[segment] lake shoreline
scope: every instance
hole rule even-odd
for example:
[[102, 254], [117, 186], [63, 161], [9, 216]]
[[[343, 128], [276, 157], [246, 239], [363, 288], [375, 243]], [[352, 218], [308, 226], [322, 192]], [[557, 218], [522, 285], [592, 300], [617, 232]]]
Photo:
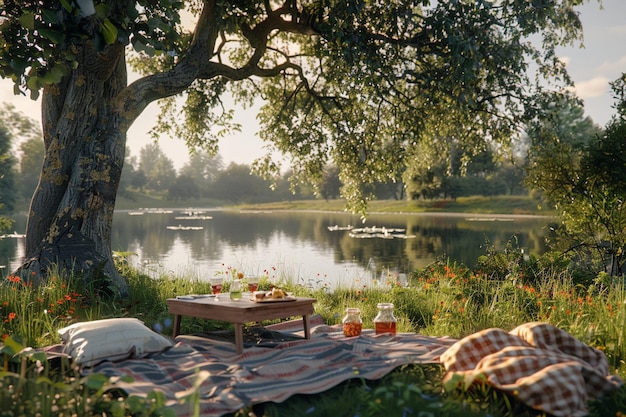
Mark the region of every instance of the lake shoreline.
[[[465, 217], [485, 219], [489, 219], [493, 218], [497, 219], [510, 218], [514, 219], [535, 218], [551, 218], [555, 217], [554, 215], [530, 214], [489, 213], [457, 212], [428, 211], [424, 212], [385, 211], [370, 211], [367, 215], [417, 215], [427, 217]], [[256, 211], [261, 212], [296, 212], [313, 213], [317, 212], [322, 213], [333, 213], [340, 214], [353, 215], [355, 214], [343, 211], [327, 210], [297, 209], [256, 210], [252, 209], [241, 209], [219, 208], [214, 211], [238, 211], [244, 213], [248, 212], [252, 213]]]
[[[490, 213], [468, 212], [438, 211], [411, 212], [401, 211], [370, 211], [367, 215], [411, 215], [427, 217], [445, 217], [460, 218], [464, 217], [471, 221], [475, 219], [478, 221], [502, 221], [508, 219], [556, 218], [556, 215], [515, 213]], [[165, 211], [184, 212], [191, 210], [195, 210], [205, 212], [218, 212], [223, 211], [227, 212], [256, 213], [296, 212], [307, 213], [328, 213], [335, 214], [356, 215], [353, 213], [337, 210], [305, 209], [292, 208], [286, 209], [276, 209], [244, 208], [227, 206], [225, 207], [194, 207], [186, 208], [164, 207], [160, 209]], [[142, 209], [116, 209], [115, 212], [120, 213], [134, 213]]]
[[[502, 215], [533, 215], [552, 216], [557, 213], [542, 201], [526, 195], [501, 195], [499, 196], [482, 196], [460, 197], [456, 199], [410, 200], [372, 200], [367, 203], [367, 213], [464, 213]], [[239, 210], [308, 210], [338, 212], [346, 212], [346, 201], [342, 199], [325, 200], [321, 199], [277, 201], [271, 202], [247, 202], [237, 203], [207, 199], [198, 199], [174, 201], [166, 199], [162, 196], [143, 194], [134, 192], [126, 195], [118, 195], [115, 206], [117, 210], [127, 209], [136, 210], [151, 208], [173, 208], [180, 209], [194, 207], [200, 207], [210, 209]]]
[[[538, 217], [548, 218], [557, 216], [556, 212], [544, 208], [541, 202], [528, 196], [502, 196], [490, 197], [472, 196], [455, 199], [419, 200], [374, 200], [369, 202], [366, 217], [370, 215], [395, 214], [420, 214], [426, 216], [444, 215], [457, 217], [470, 215], [477, 218], [490, 217], [510, 217], [515, 218]], [[163, 209], [180, 211], [185, 210], [268, 212], [288, 211], [357, 214], [347, 211], [345, 200], [304, 200], [258, 203], [226, 204], [213, 201], [196, 200], [175, 202], [151, 199], [146, 201], [138, 198], [131, 201], [121, 197], [116, 204], [116, 211], [133, 211]]]

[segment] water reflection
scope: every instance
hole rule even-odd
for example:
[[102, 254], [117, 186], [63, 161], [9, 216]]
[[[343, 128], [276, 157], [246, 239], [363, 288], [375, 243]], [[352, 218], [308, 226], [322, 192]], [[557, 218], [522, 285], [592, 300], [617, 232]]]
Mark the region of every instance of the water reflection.
[[[128, 211], [115, 213], [111, 245], [114, 250], [135, 252], [137, 265], [152, 265], [145, 270], [157, 273], [168, 272], [174, 275], [193, 275], [201, 279], [206, 279], [231, 267], [243, 271], [248, 275], [260, 275], [267, 273], [276, 278], [285, 277], [304, 283], [355, 284], [368, 284], [385, 269], [407, 272], [444, 257], [473, 266], [477, 258], [485, 252], [485, 241], [503, 245], [515, 235], [520, 245], [530, 253], [539, 254], [545, 250], [543, 236], [550, 219], [500, 216], [492, 218], [476, 217], [469, 215], [397, 214], [371, 215], [365, 225], [406, 229], [406, 234], [415, 236], [409, 239], [353, 239], [346, 230], [329, 231], [328, 226], [362, 226], [358, 216], [342, 213], [296, 212], [251, 212], [217, 211], [208, 212], [213, 218], [209, 220], [176, 219], [181, 213], [129, 215]], [[0, 243], [0, 265], [16, 264], [19, 258], [16, 239], [2, 239]], [[199, 230], [170, 230], [166, 227], [176, 225], [203, 227]]]

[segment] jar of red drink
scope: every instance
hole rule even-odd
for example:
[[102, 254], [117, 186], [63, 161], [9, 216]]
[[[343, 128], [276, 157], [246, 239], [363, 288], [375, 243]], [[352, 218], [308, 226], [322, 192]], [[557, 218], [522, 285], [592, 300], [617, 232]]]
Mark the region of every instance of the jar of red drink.
[[396, 319], [394, 315], [394, 307], [393, 303], [377, 303], [378, 313], [374, 320], [375, 330], [376, 334], [390, 333], [396, 335]]
[[357, 308], [346, 308], [346, 314], [342, 321], [343, 325], [343, 330], [344, 336], [348, 337], [352, 337], [359, 336], [362, 330], [362, 320], [360, 314], [360, 310]]

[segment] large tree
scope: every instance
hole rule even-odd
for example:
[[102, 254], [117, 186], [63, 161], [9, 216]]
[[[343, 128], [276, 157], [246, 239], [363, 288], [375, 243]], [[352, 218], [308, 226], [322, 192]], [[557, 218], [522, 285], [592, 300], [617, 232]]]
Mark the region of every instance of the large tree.
[[[319, 181], [330, 158], [339, 167], [343, 194], [352, 210], [363, 212], [369, 196], [363, 184], [397, 178], [396, 172], [405, 165], [405, 154], [438, 124], [463, 124], [466, 143], [483, 140], [504, 142], [522, 121], [544, 103], [541, 92], [555, 84], [568, 84], [567, 75], [554, 47], [578, 38], [582, 27], [573, 8], [584, 0], [494, 0], [436, 0], [188, 0], [1, 0], [0, 75], [14, 79], [16, 92], [29, 91], [34, 98], [42, 91], [45, 156], [40, 183], [32, 199], [26, 236], [26, 258], [19, 272], [31, 279], [43, 276], [52, 264], [83, 273], [87, 281], [103, 274], [124, 291], [126, 285], [113, 266], [109, 241], [114, 205], [123, 163], [127, 129], [150, 103], [159, 100], [165, 110], [155, 132], [171, 132], [185, 139], [190, 147], [215, 151], [219, 134], [238, 127], [231, 123], [232, 111], [221, 98], [229, 91], [240, 105], [264, 100], [259, 116], [262, 138], [271, 144], [269, 151], [278, 150], [292, 158], [294, 175], [309, 181]], [[134, 66], [145, 75], [129, 84], [127, 80], [127, 57], [132, 53]], [[268, 172], [278, 167], [267, 157], [256, 166]], [[177, 108], [178, 97], [185, 98], [181, 113]], [[190, 19], [181, 23], [181, 8]]]

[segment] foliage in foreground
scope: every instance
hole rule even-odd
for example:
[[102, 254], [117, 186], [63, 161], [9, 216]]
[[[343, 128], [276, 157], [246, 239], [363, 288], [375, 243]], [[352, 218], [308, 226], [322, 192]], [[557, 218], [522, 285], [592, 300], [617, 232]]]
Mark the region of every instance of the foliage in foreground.
[[[261, 288], [268, 288], [272, 282], [298, 294], [316, 296], [316, 310], [330, 324], [339, 323], [347, 306], [361, 308], [366, 327], [372, 324], [377, 302], [390, 301], [395, 304], [400, 331], [417, 332], [425, 335], [461, 337], [486, 328], [497, 327], [507, 330], [528, 321], [547, 321], [566, 330], [584, 342], [605, 352], [614, 373], [624, 377], [626, 350], [623, 339], [626, 334], [626, 286], [602, 273], [592, 280], [575, 281], [551, 253], [539, 259], [528, 258], [511, 246], [505, 253], [488, 252], [481, 261], [481, 271], [473, 271], [463, 266], [439, 262], [412, 274], [408, 287], [399, 284], [391, 274], [387, 281], [355, 288], [339, 288], [330, 292], [322, 282], [314, 286], [290, 281], [289, 277], [276, 274], [261, 281]], [[112, 381], [97, 375], [82, 377], [66, 364], [51, 365], [41, 353], [24, 346], [40, 347], [59, 342], [56, 330], [72, 322], [112, 317], [138, 317], [155, 330], [169, 334], [172, 325], [165, 300], [178, 294], [210, 292], [209, 283], [193, 279], [165, 276], [153, 280], [121, 263], [117, 265], [129, 281], [130, 297], [124, 300], [111, 298], [98, 289], [81, 287], [76, 279], [63, 284], [53, 273], [43, 287], [34, 288], [14, 277], [8, 278], [0, 287], [0, 332], [5, 342], [1, 352], [5, 362], [0, 377], [4, 415], [114, 415], [155, 416], [167, 415], [167, 410], [157, 393], [145, 400], [135, 397], [125, 398]], [[399, 368], [378, 381], [352, 380], [318, 395], [297, 395], [281, 404], [265, 403], [241, 411], [236, 415], [277, 416], [285, 415], [338, 416], [412, 415], [433, 416], [537, 416], [542, 414], [524, 407], [505, 395], [487, 387], [474, 387], [467, 391], [446, 391], [442, 385], [443, 368], [436, 365], [413, 365]], [[590, 406], [590, 416], [620, 415], [626, 411], [626, 388]], [[184, 317], [181, 328], [184, 333], [204, 332], [224, 328], [222, 323]]]

